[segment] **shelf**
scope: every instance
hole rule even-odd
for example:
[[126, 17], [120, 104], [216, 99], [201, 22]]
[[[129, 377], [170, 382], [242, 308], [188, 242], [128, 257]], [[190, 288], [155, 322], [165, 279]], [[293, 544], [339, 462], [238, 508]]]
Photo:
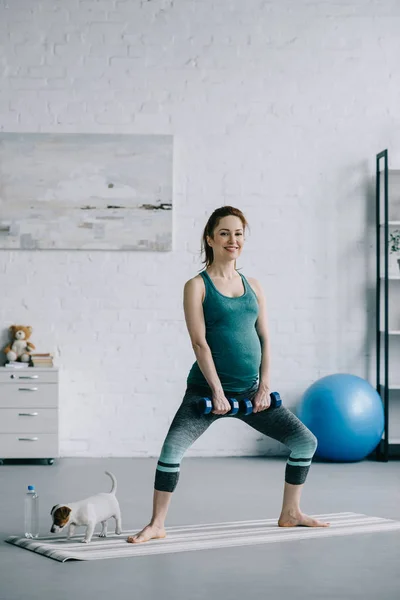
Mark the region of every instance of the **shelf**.
[[[388, 333], [390, 335], [399, 335], [400, 337], [400, 330], [389, 330]], [[379, 332], [382, 334], [386, 333], [382, 330]]]
[[[389, 177], [390, 175], [395, 176], [399, 176], [400, 178], [400, 169], [393, 169], [389, 168], [388, 171]], [[384, 170], [380, 170], [379, 173], [381, 175], [383, 175], [385, 171]]]
[[[394, 235], [396, 230], [400, 230], [400, 170], [389, 169], [388, 149], [385, 149], [376, 154], [375, 203], [375, 213], [377, 217], [375, 224], [377, 231], [376, 257], [377, 261], [376, 285], [378, 293], [383, 292], [383, 298], [379, 295], [377, 300], [376, 321], [375, 333], [379, 340], [376, 346], [376, 356], [377, 364], [380, 375], [377, 384], [382, 401], [384, 411], [385, 423], [381, 442], [376, 449], [376, 458], [380, 461], [388, 461], [389, 457], [400, 456], [400, 434], [397, 417], [399, 405], [400, 383], [400, 372], [397, 376], [398, 368], [393, 356], [393, 366], [389, 364], [390, 351], [389, 347], [393, 344], [397, 347], [400, 340], [400, 311], [397, 303], [389, 301], [392, 293], [397, 293], [398, 281], [400, 281], [400, 261], [395, 260], [400, 257], [390, 252], [391, 246], [390, 238]], [[382, 305], [387, 312], [382, 320]], [[391, 405], [396, 406], [392, 419]], [[382, 379], [386, 379], [387, 387], [382, 383]], [[389, 281], [395, 282], [389, 286]], [[393, 428], [390, 421], [394, 421]], [[385, 371], [385, 377], [381, 377]]]

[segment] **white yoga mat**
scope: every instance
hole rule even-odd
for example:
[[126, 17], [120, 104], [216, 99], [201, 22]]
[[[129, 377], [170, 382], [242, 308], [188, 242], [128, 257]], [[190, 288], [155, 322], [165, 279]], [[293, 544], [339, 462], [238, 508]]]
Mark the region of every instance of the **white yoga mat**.
[[172, 553], [285, 542], [294, 542], [298, 540], [321, 538], [400, 530], [400, 522], [383, 518], [348, 512], [314, 515], [312, 517], [332, 523], [329, 528], [279, 528], [275, 519], [229, 522], [170, 527], [166, 529], [167, 537], [161, 540], [152, 540], [146, 543], [136, 544], [127, 543], [126, 538], [140, 530], [141, 526], [132, 531], [125, 531], [119, 536], [111, 534], [106, 539], [94, 535], [90, 544], [82, 543], [84, 531], [68, 540], [65, 535], [43, 537], [34, 540], [16, 536], [7, 537], [6, 542], [62, 562], [70, 560], [91, 560], [134, 557], [155, 554]]

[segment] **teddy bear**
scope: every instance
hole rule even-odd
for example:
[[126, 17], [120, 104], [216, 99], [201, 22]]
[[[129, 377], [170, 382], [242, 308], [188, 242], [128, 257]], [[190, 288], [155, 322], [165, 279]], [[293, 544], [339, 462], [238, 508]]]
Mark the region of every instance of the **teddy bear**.
[[30, 360], [30, 352], [36, 348], [29, 340], [32, 332], [32, 327], [20, 325], [12, 325], [9, 329], [12, 339], [11, 345], [6, 346], [4, 349], [8, 361], [18, 361], [28, 363]]

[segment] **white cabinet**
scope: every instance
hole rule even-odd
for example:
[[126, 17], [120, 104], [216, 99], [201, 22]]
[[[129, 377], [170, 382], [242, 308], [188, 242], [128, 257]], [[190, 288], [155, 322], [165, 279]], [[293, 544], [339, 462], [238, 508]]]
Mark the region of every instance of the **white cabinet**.
[[59, 456], [58, 413], [58, 368], [43, 368], [27, 367], [15, 369], [0, 366], [0, 459], [47, 459], [50, 464]]

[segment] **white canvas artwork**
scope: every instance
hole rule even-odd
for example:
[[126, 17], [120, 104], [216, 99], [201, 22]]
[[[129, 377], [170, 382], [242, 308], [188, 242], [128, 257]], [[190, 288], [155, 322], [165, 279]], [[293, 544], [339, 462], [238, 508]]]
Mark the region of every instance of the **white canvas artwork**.
[[172, 177], [173, 137], [165, 135], [69, 134], [38, 134], [0, 133], [0, 249], [43, 250], [47, 249], [168, 251], [172, 249]]

